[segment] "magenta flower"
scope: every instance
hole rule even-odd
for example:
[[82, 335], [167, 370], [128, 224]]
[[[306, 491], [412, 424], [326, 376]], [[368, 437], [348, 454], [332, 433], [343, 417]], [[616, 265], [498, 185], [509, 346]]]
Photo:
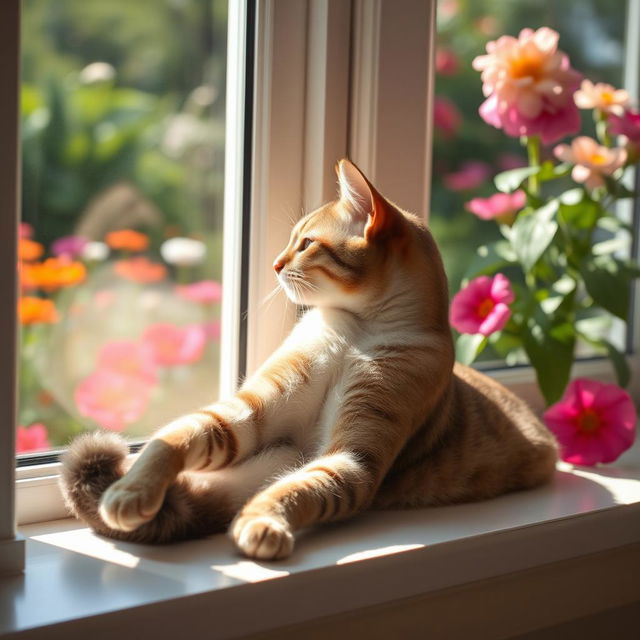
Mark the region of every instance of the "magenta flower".
[[525, 206], [526, 198], [526, 194], [521, 189], [510, 194], [502, 193], [497, 193], [490, 197], [485, 199], [481, 198], [475, 198], [465, 204], [467, 210], [483, 220], [488, 220], [495, 219], [502, 223], [509, 223], [513, 222], [516, 213]]
[[51, 244], [51, 252], [56, 256], [65, 256], [72, 259], [75, 259], [82, 256], [84, 250], [89, 240], [81, 236], [72, 235], [58, 238]]
[[30, 451], [39, 451], [51, 449], [46, 426], [41, 423], [35, 423], [28, 427], [22, 426], [18, 426], [16, 432], [16, 453], [22, 453]]
[[434, 101], [434, 112], [433, 117], [436, 130], [441, 132], [446, 137], [451, 137], [456, 134], [460, 127], [462, 122], [462, 118], [458, 109], [449, 99], [441, 96], [435, 96]]
[[144, 413], [150, 401], [152, 386], [143, 380], [106, 369], [98, 369], [79, 383], [75, 390], [74, 397], [77, 408], [81, 415], [92, 419], [104, 428], [116, 431], [122, 431], [129, 424], [139, 419]]
[[482, 118], [489, 124], [514, 137], [539, 135], [543, 143], [549, 144], [580, 129], [580, 116], [572, 96], [580, 85], [581, 75], [571, 68], [568, 56], [557, 49], [558, 33], [551, 29], [544, 27], [537, 30], [523, 29], [518, 38], [503, 36], [486, 44], [487, 55], [479, 56], [473, 60], [473, 67], [482, 73], [483, 91], [486, 98], [479, 111]]
[[626, 110], [621, 116], [613, 115], [609, 115], [610, 131], [611, 134], [625, 137], [625, 143], [629, 143], [640, 148], [640, 111]]
[[467, 286], [454, 296], [451, 303], [450, 316], [451, 325], [461, 333], [489, 335], [500, 330], [506, 325], [511, 313], [508, 305], [515, 299], [509, 280], [502, 274], [498, 273], [492, 278], [485, 276], [478, 277], [470, 281]]
[[170, 324], [164, 324], [160, 323], [147, 327], [141, 339], [152, 348], [156, 364], [162, 366], [170, 366], [190, 364], [200, 361], [207, 339], [207, 333], [201, 325], [188, 325], [184, 327], [180, 327]]
[[109, 342], [102, 346], [97, 359], [97, 369], [102, 370], [107, 370], [119, 375], [132, 377], [152, 385], [157, 381], [156, 366], [153, 349], [149, 344], [126, 340]]
[[178, 285], [176, 288], [176, 293], [183, 298], [192, 302], [207, 304], [213, 304], [221, 301], [222, 293], [222, 288], [220, 283], [212, 280], [206, 280], [185, 285]]
[[551, 406], [544, 414], [544, 420], [559, 441], [562, 459], [573, 464], [594, 465], [599, 462], [613, 462], [634, 443], [637, 416], [634, 404], [628, 393], [615, 385], [587, 379], [576, 379], [569, 384], [561, 401]]
[[451, 49], [443, 47], [439, 47], [436, 49], [435, 62], [435, 66], [436, 72], [442, 75], [447, 76], [455, 75], [458, 71], [459, 67], [459, 61], [457, 56]]
[[491, 176], [491, 167], [484, 161], [466, 161], [457, 172], [450, 173], [443, 176], [443, 182], [446, 187], [454, 191], [463, 191], [475, 189], [484, 183]]

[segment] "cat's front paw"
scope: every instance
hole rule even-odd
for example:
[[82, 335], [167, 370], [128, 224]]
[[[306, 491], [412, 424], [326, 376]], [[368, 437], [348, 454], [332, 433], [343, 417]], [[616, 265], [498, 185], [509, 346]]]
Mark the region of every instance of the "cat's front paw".
[[126, 476], [110, 486], [101, 498], [99, 512], [102, 519], [110, 528], [121, 531], [133, 531], [153, 518], [161, 507], [165, 493], [163, 489], [140, 482], [131, 482]]
[[268, 515], [243, 516], [241, 513], [232, 524], [230, 530], [231, 537], [240, 551], [250, 558], [265, 560], [273, 560], [287, 558], [291, 553], [294, 546], [294, 537], [287, 523]]

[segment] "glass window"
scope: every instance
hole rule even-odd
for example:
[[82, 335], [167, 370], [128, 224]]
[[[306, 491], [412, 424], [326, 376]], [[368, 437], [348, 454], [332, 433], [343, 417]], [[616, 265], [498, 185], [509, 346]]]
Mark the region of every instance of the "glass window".
[[32, 452], [62, 448], [77, 434], [96, 427], [117, 431], [135, 441], [178, 414], [211, 401], [218, 389], [219, 367], [224, 157], [227, 2], [223, 0], [65, 0], [24, 0], [22, 44], [22, 215], [19, 263], [21, 339], [17, 449], [19, 461]]
[[[625, 15], [620, 3], [594, 0], [570, 0], [560, 3], [548, 0], [438, 0], [438, 11], [434, 118], [435, 122], [433, 179], [430, 225], [442, 251], [452, 294], [458, 291], [480, 245], [490, 243], [502, 237], [494, 220], [485, 221], [466, 210], [465, 204], [475, 197], [487, 198], [496, 192], [492, 177], [503, 171], [523, 166], [527, 163], [526, 153], [519, 141], [488, 125], [479, 117], [478, 108], [483, 101], [480, 74], [472, 68], [472, 59], [485, 53], [486, 43], [503, 35], [517, 36], [521, 29], [548, 26], [559, 32], [561, 49], [567, 53], [573, 67], [594, 82], [605, 82], [621, 87], [623, 82]], [[589, 112], [582, 111], [584, 135], [595, 135]], [[496, 361], [501, 355], [489, 347], [479, 359]], [[603, 318], [602, 332], [611, 332], [614, 328], [610, 319]], [[552, 148], [545, 148], [542, 153], [552, 158]]]

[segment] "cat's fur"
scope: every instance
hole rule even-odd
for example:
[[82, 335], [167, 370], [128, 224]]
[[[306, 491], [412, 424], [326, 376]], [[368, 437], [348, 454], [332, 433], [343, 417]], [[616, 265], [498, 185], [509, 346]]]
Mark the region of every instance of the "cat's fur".
[[412, 507], [477, 500], [545, 483], [553, 473], [557, 456], [554, 438], [520, 399], [486, 376], [455, 362], [448, 318], [447, 281], [433, 237], [419, 219], [383, 199], [354, 165], [343, 159], [338, 166], [340, 198], [301, 219], [295, 226], [289, 243], [273, 265], [290, 300], [310, 307], [283, 344], [230, 400], [216, 403], [176, 420], [156, 433], [127, 474], [124, 470], [126, 448], [118, 437], [100, 432], [81, 437], [66, 454], [62, 485], [70, 510], [100, 533], [114, 538], [143, 542], [166, 542], [208, 534], [228, 528], [235, 545], [247, 556], [265, 559], [283, 558], [291, 553], [296, 529], [349, 516], [369, 507]]

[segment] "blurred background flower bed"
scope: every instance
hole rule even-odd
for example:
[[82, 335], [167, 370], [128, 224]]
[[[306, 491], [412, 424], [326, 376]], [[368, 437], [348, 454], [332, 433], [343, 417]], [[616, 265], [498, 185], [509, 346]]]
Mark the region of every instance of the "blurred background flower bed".
[[22, 220], [19, 256], [21, 347], [17, 453], [63, 447], [76, 433], [98, 427], [122, 432], [135, 440], [182, 412], [212, 400], [217, 395], [220, 328], [226, 41], [227, 3], [221, 0], [154, 0], [99, 2], [95, 0], [24, 0], [23, 7], [22, 86]]

